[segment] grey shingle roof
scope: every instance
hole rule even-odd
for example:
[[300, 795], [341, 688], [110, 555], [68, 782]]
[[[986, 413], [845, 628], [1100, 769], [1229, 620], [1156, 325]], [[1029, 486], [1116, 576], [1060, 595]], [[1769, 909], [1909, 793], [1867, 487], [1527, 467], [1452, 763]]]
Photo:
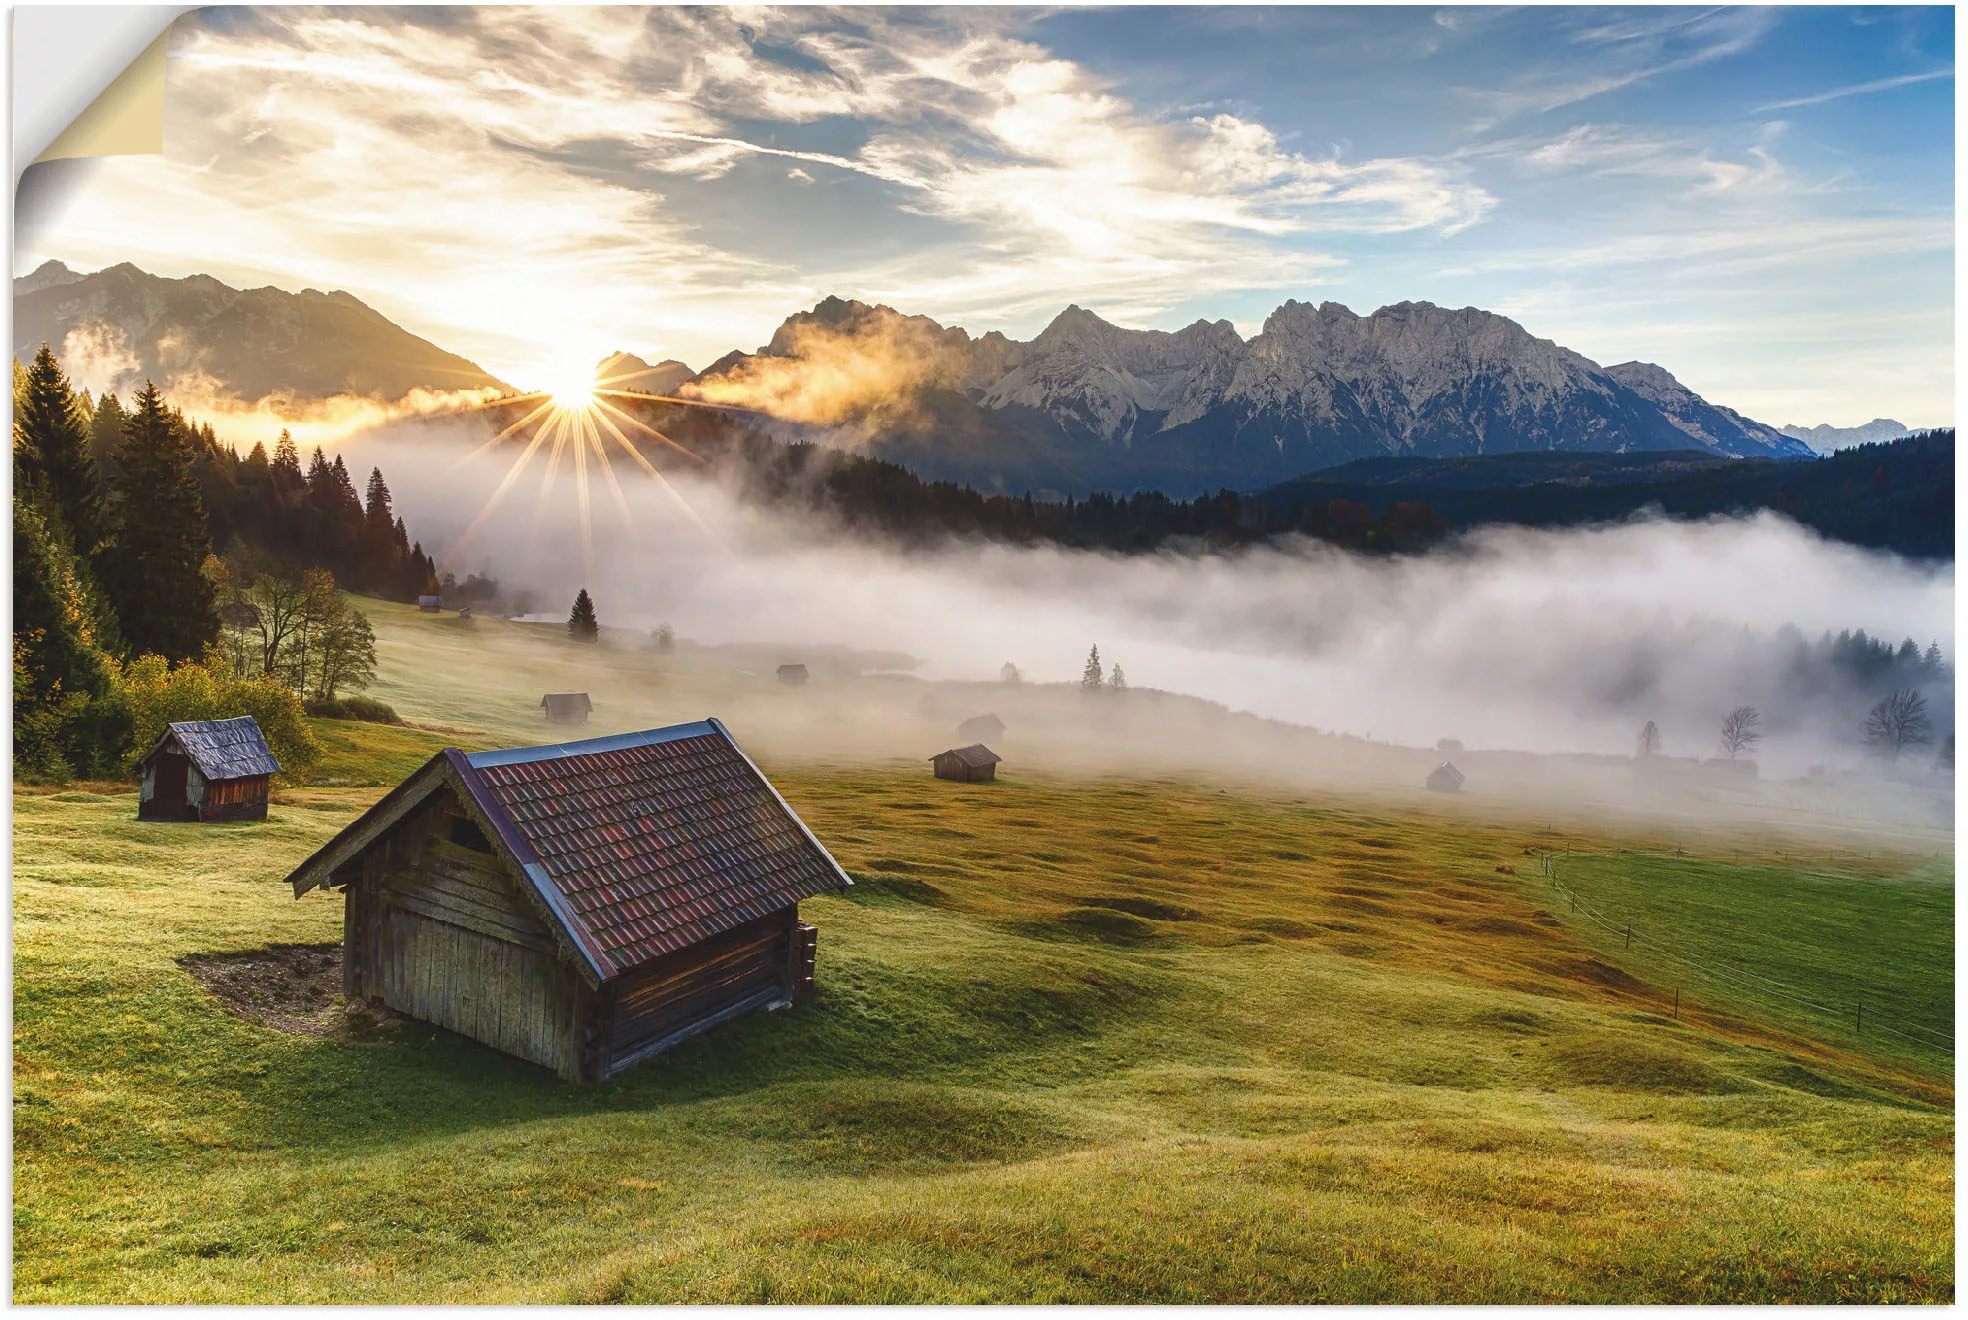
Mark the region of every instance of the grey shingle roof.
[[172, 722], [160, 744], [173, 735], [198, 770], [208, 780], [228, 780], [280, 773], [281, 767], [252, 716], [240, 716], [223, 720]]
[[932, 761], [944, 756], [952, 756], [968, 767], [977, 768], [1000, 763], [1003, 759], [982, 744], [973, 744], [964, 747], [950, 749], [931, 758]]

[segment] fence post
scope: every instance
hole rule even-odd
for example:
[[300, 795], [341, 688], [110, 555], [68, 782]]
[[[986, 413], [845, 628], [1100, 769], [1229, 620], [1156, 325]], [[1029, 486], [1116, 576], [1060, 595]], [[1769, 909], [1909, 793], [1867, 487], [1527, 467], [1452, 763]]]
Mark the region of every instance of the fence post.
[[1861, 1002], [1857, 1007], [1855, 1026], [1855, 1034], [1862, 1032], [1863, 1016], [1863, 1005]]
[[1626, 929], [1625, 947], [1630, 950], [1632, 937], [1632, 928], [1629, 922]]
[[1678, 1021], [1678, 1011], [1680, 990], [1677, 985], [1674, 994], [1674, 998], [1673, 1017]]

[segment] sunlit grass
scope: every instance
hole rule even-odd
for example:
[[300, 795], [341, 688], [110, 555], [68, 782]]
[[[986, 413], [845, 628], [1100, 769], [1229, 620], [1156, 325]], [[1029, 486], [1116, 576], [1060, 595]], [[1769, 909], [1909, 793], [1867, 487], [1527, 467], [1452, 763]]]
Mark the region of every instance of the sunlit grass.
[[[1558, 917], [1525, 869], [1537, 832], [1333, 800], [1237, 794], [1176, 782], [1010, 778], [996, 785], [951, 785], [909, 772], [773, 766], [775, 782], [861, 883], [802, 909], [821, 929], [819, 993], [794, 1011], [749, 1019], [592, 1091], [445, 1033], [372, 1044], [285, 1036], [225, 1015], [175, 963], [185, 954], [338, 938], [341, 905], [319, 895], [296, 903], [280, 881], [289, 867], [383, 790], [315, 787], [284, 793], [264, 826], [139, 825], [132, 796], [84, 792], [17, 798], [15, 1296], [21, 1301], [1934, 1301], [1952, 1296], [1952, 1092], [1941, 1082], [1849, 1048], [1727, 1023], [1671, 1020]], [[422, 733], [338, 724], [333, 762], [402, 766]]]

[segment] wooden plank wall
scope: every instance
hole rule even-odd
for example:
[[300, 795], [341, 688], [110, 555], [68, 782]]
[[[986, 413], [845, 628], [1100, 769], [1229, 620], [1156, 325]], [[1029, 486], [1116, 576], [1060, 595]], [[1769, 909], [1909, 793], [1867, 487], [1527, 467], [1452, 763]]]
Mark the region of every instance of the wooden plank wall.
[[495, 855], [451, 841], [452, 823], [465, 817], [448, 791], [397, 825], [386, 843], [364, 856], [361, 880], [347, 890], [344, 992], [378, 999], [399, 1012], [452, 1030], [574, 1078], [581, 1075], [586, 1034], [581, 1023], [592, 997], [577, 975], [560, 960], [553, 937]]
[[715, 1016], [755, 996], [776, 989], [791, 999], [792, 989], [788, 973], [797, 908], [787, 908], [668, 956], [626, 977], [615, 987], [608, 1031], [608, 1055], [611, 1068], [640, 1054], [653, 1044]]

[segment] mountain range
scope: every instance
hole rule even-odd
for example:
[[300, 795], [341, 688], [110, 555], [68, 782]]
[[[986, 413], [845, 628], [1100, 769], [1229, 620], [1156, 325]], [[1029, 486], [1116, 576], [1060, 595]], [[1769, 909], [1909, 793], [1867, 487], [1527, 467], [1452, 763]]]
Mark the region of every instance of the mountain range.
[[679, 390], [713, 400], [759, 404], [779, 397], [804, 363], [816, 378], [869, 379], [868, 363], [886, 364], [880, 396], [831, 420], [863, 424], [868, 451], [930, 475], [1003, 489], [1160, 489], [1179, 495], [1226, 486], [1244, 489], [1362, 458], [1391, 455], [1434, 457], [1538, 451], [1623, 452], [1693, 450], [1726, 457], [1807, 457], [1806, 443], [1702, 399], [1659, 366], [1634, 361], [1605, 368], [1494, 313], [1407, 301], [1361, 316], [1338, 304], [1285, 302], [1248, 341], [1228, 321], [1200, 321], [1174, 332], [1120, 328], [1077, 306], [1068, 307], [1029, 343], [968, 333], [882, 306], [831, 298], [787, 321], [755, 355], [729, 354]]
[[201, 395], [221, 392], [246, 403], [272, 398], [306, 404], [345, 394], [394, 402], [416, 391], [504, 390], [506, 385], [476, 365], [409, 332], [346, 292], [286, 291], [268, 287], [240, 291], [204, 274], [178, 279], [159, 278], [125, 262], [85, 276], [53, 260], [14, 282], [13, 348], [16, 360], [28, 361], [43, 341], [57, 350], [72, 376], [127, 393], [149, 378], [165, 389], [197, 383]]
[[1827, 454], [1852, 446], [1897, 440], [1911, 434], [1910, 428], [1892, 419], [1875, 419], [1858, 427], [1840, 428], [1825, 424], [1813, 426], [1788, 425], [1778, 428], [1785, 434], [1806, 443], [1818, 454]]
[[[1029, 342], [968, 332], [882, 306], [832, 297], [787, 319], [758, 351], [730, 353], [702, 371], [618, 352], [597, 368], [615, 387], [763, 409], [781, 436], [847, 444], [923, 474], [995, 490], [1070, 493], [1159, 489], [1181, 497], [1226, 486], [1247, 490], [1362, 458], [1557, 452], [1694, 452], [1727, 457], [1810, 457], [1812, 444], [1702, 399], [1661, 367], [1641, 361], [1602, 366], [1495, 313], [1405, 301], [1362, 316], [1336, 303], [1284, 302], [1248, 340], [1227, 321], [1199, 321], [1175, 332], [1124, 328], [1070, 305]], [[43, 339], [64, 352], [112, 356], [125, 382], [196, 374], [243, 400], [358, 394], [393, 401], [415, 390], [505, 389], [493, 375], [396, 325], [346, 292], [235, 290], [206, 275], [164, 280], [125, 263], [84, 276], [52, 261], [15, 282], [15, 356], [25, 359]]]

